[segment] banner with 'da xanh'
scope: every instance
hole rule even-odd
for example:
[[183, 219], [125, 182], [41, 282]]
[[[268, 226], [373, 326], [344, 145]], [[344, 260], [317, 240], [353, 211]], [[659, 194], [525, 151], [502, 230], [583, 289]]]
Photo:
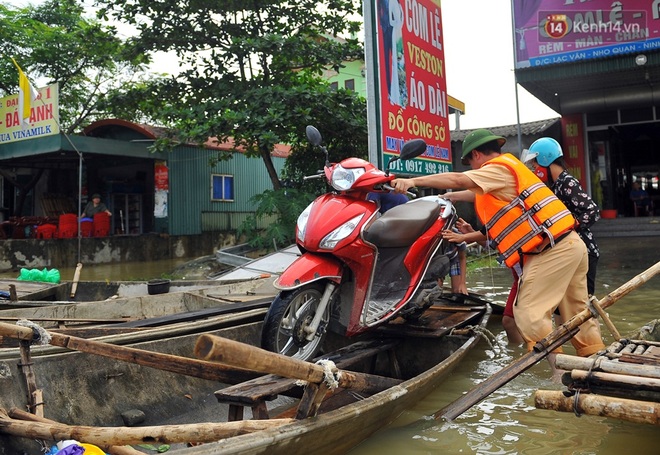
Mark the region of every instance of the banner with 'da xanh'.
[[15, 94], [0, 98], [0, 144], [8, 143], [50, 135], [59, 134], [58, 101], [59, 95], [58, 84], [51, 85], [38, 89], [39, 96], [31, 102], [30, 114], [26, 122], [21, 122], [19, 111], [19, 95]]

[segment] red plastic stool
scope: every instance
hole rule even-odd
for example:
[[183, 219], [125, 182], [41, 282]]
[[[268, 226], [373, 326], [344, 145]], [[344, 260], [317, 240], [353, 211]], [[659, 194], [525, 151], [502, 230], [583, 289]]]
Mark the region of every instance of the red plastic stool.
[[82, 237], [92, 237], [94, 231], [93, 222], [94, 221], [88, 220], [81, 220], [80, 226], [81, 234]]
[[50, 224], [45, 224], [37, 227], [36, 230], [36, 238], [45, 239], [50, 239], [55, 237], [57, 230], [57, 226]]
[[94, 237], [104, 237], [109, 235], [110, 229], [110, 218], [108, 214], [104, 212], [94, 214], [93, 224], [94, 230]]
[[76, 214], [64, 214], [59, 216], [59, 226], [57, 234], [59, 238], [72, 238], [76, 236], [78, 231], [78, 220]]

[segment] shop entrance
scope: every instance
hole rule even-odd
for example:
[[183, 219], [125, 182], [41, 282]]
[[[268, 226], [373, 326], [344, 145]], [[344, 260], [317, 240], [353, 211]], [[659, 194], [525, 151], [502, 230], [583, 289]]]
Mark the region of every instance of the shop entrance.
[[660, 191], [658, 178], [660, 173], [660, 122], [611, 126], [606, 129], [588, 132], [591, 165], [592, 195], [602, 209], [612, 209], [617, 211], [618, 216], [633, 216], [642, 214], [635, 207], [630, 197], [633, 182], [637, 182], [648, 194], [651, 201], [650, 214], [660, 214]]

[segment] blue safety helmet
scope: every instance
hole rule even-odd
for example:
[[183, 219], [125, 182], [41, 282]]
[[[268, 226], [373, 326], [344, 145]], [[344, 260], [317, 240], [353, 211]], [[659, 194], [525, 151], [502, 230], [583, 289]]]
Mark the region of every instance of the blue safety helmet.
[[528, 151], [523, 158], [523, 162], [528, 162], [535, 158], [537, 162], [540, 166], [547, 167], [558, 158], [564, 156], [560, 144], [555, 139], [548, 137], [544, 137], [537, 140], [530, 146]]

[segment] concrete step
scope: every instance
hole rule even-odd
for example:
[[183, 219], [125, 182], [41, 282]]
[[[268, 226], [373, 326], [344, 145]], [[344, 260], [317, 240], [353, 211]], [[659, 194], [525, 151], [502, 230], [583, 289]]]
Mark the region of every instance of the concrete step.
[[624, 217], [612, 219], [602, 219], [595, 223], [591, 229], [597, 239], [603, 237], [623, 237], [656, 236], [660, 236], [660, 217], [657, 216], [653, 217]]

